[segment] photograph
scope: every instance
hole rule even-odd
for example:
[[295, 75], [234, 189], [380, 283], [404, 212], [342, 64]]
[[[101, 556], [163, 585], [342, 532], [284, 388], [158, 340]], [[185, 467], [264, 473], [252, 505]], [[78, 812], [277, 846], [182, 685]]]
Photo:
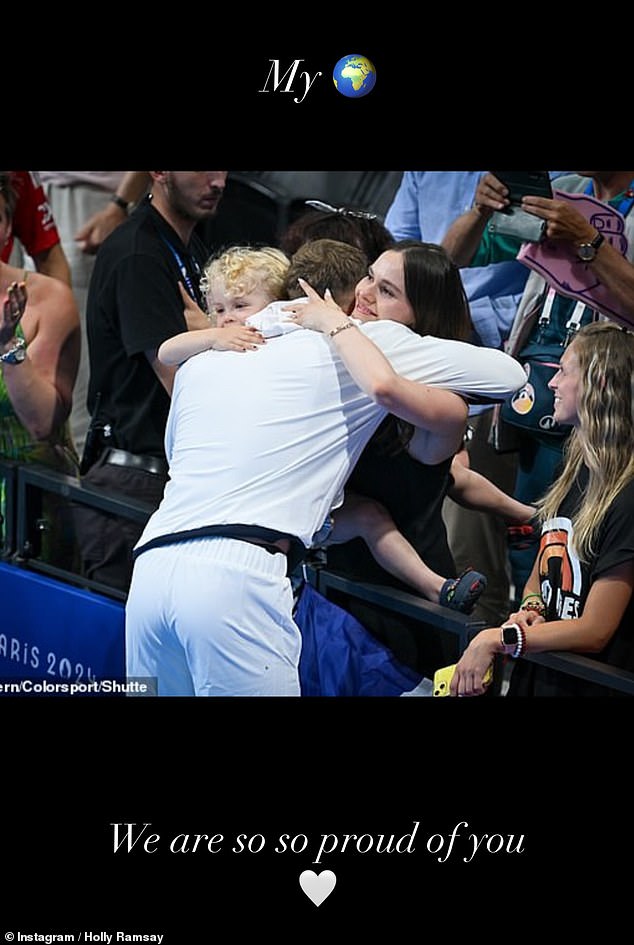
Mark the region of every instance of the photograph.
[[[487, 167], [572, 166], [621, 155], [597, 137], [582, 141], [575, 104], [568, 124], [558, 107], [527, 114], [525, 88], [510, 109], [483, 86], [482, 62], [458, 99], [405, 44], [393, 49], [367, 33], [314, 44], [278, 42], [246, 54], [235, 44], [189, 75], [185, 54], [163, 68], [159, 46], [136, 51], [129, 76], [100, 74], [83, 99], [71, 90], [71, 59], [59, 63], [60, 98], [40, 101], [25, 133], [5, 135], [7, 163], [194, 164], [209, 156], [229, 170], [0, 171], [0, 716], [5, 737], [2, 844], [6, 864], [0, 938], [6, 942], [155, 943], [170, 945], [267, 935], [282, 943], [333, 932], [367, 938], [490, 933], [497, 909], [521, 906], [521, 929], [542, 936], [548, 918], [573, 935], [607, 913], [613, 924], [626, 919], [620, 877], [633, 832], [625, 818], [627, 701], [634, 691], [634, 171], [490, 171]], [[78, 75], [93, 66], [86, 46], [73, 66]]]

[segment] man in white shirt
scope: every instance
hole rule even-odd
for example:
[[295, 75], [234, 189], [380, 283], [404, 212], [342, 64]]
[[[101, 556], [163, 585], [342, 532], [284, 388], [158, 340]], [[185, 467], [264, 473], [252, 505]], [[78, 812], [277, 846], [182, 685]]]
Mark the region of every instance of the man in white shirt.
[[[292, 617], [293, 600], [284, 550], [309, 547], [366, 444], [388, 411], [357, 387], [328, 336], [300, 328], [269, 339], [254, 353], [206, 351], [190, 359], [177, 371], [166, 432], [166, 453], [171, 468], [162, 503], [150, 519], [137, 546], [135, 567], [126, 610], [127, 675], [157, 677], [159, 695], [299, 695], [298, 667], [301, 639]], [[358, 326], [387, 357], [395, 371], [410, 379], [486, 401], [502, 400], [526, 382], [522, 367], [502, 352], [416, 334], [396, 321], [373, 321]]]

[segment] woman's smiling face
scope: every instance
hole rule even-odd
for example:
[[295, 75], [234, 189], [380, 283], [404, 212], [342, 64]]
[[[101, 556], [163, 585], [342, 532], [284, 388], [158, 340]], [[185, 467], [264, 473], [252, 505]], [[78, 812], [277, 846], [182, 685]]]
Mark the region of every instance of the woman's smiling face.
[[355, 295], [355, 305], [352, 315], [362, 320], [383, 319], [399, 322], [411, 328], [415, 325], [415, 317], [413, 309], [405, 294], [403, 254], [392, 250], [387, 250], [369, 267], [368, 274], [357, 285]]
[[579, 420], [577, 412], [578, 396], [580, 385], [580, 369], [573, 342], [565, 351], [561, 358], [559, 369], [547, 386], [554, 392], [554, 403], [553, 416], [556, 421], [562, 424], [578, 425]]

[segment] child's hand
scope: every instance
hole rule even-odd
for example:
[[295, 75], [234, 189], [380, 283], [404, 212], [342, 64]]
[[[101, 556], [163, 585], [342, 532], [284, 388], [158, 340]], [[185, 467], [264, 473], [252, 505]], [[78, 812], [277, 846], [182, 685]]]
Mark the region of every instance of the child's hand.
[[214, 329], [215, 334], [212, 342], [210, 348], [214, 350], [227, 350], [240, 351], [255, 350], [258, 346], [266, 343], [265, 339], [257, 329], [244, 325], [233, 323], [220, 328]]

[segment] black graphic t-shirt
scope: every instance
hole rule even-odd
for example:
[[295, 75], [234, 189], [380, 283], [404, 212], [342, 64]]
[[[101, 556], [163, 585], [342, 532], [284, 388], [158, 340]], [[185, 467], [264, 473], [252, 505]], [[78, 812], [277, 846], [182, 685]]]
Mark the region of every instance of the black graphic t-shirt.
[[[584, 468], [562, 504], [557, 516], [547, 521], [543, 527], [538, 556], [538, 564], [542, 596], [546, 605], [546, 620], [566, 620], [581, 616], [591, 585], [609, 570], [634, 558], [634, 481], [630, 482], [615, 499], [607, 512], [596, 543], [596, 553], [589, 562], [581, 562], [575, 552], [571, 540], [573, 533], [572, 516], [584, 498], [589, 472]], [[519, 661], [512, 673], [509, 695], [603, 696], [611, 694], [608, 689], [526, 661]], [[629, 603], [620, 625], [603, 651], [592, 656], [599, 661], [634, 672], [634, 597]]]

